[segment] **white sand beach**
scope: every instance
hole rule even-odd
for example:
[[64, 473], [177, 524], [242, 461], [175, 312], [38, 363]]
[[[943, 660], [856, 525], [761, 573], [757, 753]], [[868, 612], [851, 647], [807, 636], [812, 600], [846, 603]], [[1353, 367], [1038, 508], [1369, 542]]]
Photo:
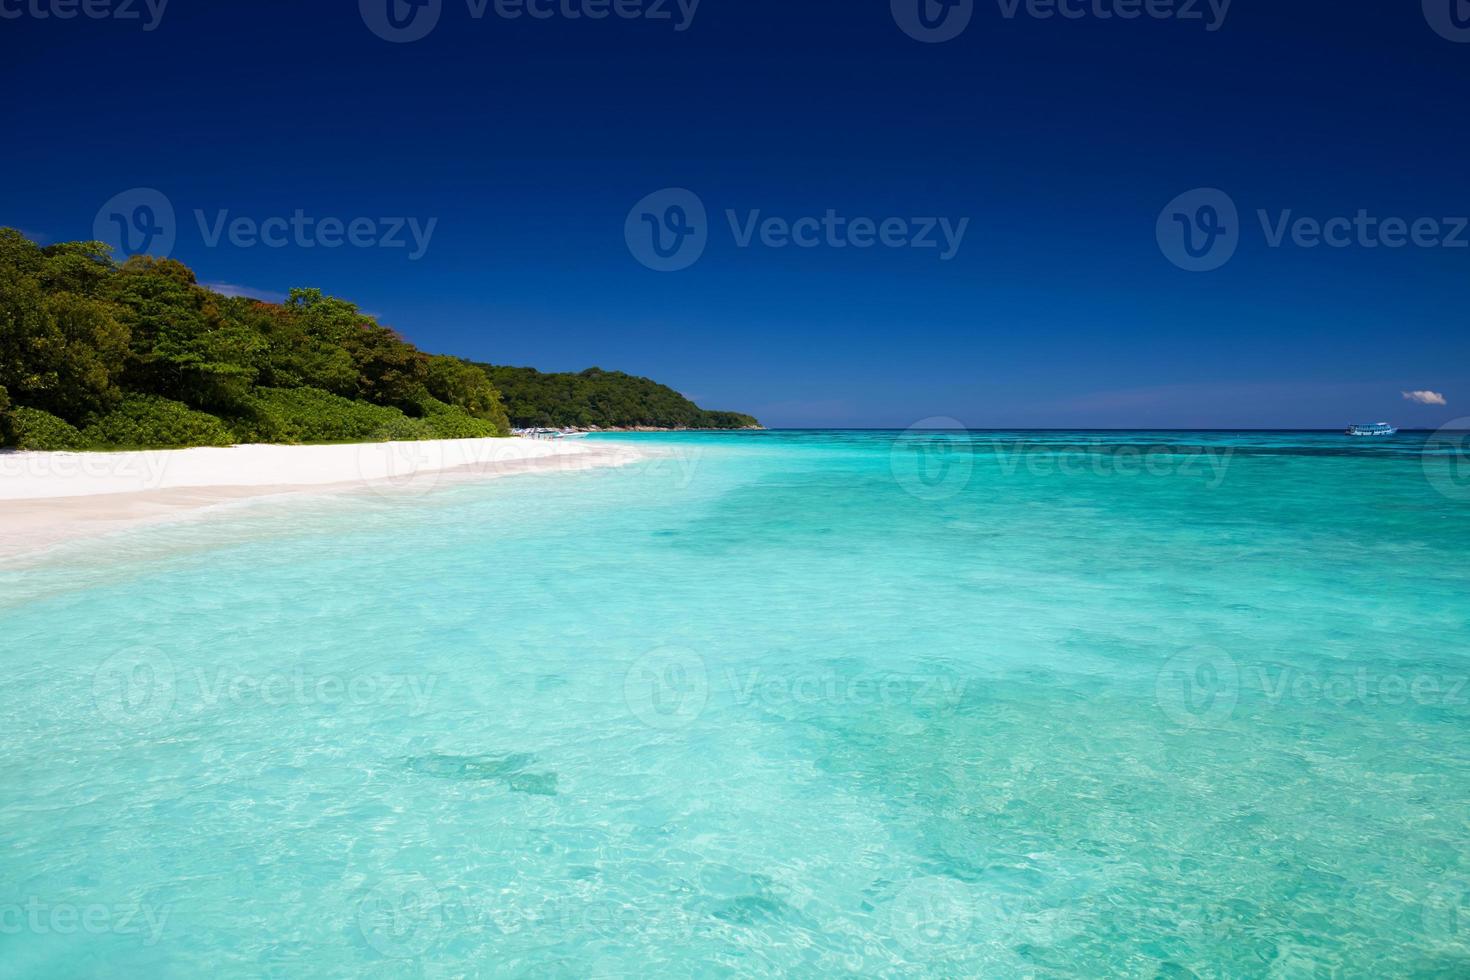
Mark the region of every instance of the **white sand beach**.
[[281, 494], [368, 491], [397, 495], [422, 493], [451, 480], [491, 478], [519, 473], [625, 465], [642, 457], [633, 449], [580, 442], [514, 438], [303, 446], [258, 445], [110, 453], [0, 452], [0, 557], [11, 557], [44, 549], [65, 541], [114, 532], [140, 523], [180, 517], [214, 505]]

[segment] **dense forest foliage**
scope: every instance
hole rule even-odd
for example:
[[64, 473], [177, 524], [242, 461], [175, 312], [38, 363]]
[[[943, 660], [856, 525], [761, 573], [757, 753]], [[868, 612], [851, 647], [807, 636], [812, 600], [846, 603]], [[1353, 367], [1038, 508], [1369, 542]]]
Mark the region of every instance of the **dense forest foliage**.
[[[468, 438], [508, 435], [510, 418], [486, 368], [455, 358], [425, 354], [349, 302], [309, 289], [294, 289], [283, 305], [220, 295], [200, 286], [191, 270], [178, 261], [139, 256], [118, 265], [101, 242], [79, 242], [40, 246], [12, 229], [0, 228], [0, 445], [25, 449], [106, 449], [220, 445], [250, 442], [295, 443]], [[715, 417], [653, 382], [594, 372], [598, 378], [620, 379], [609, 387], [598, 385], [597, 400], [567, 411], [559, 404], [538, 402], [536, 425], [576, 417], [609, 418], [605, 405], [649, 425], [713, 427]]]
[[749, 415], [704, 410], [672, 389], [645, 378], [592, 368], [579, 373], [544, 373], [528, 368], [481, 365], [501, 394], [513, 425], [520, 427], [558, 427], [732, 429], [759, 427], [759, 423]]

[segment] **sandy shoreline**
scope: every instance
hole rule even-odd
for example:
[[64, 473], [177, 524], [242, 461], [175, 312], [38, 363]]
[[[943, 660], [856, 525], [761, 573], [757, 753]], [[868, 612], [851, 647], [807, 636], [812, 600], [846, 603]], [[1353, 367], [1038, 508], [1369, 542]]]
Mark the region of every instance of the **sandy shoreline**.
[[194, 515], [207, 508], [248, 499], [307, 493], [312, 494], [368, 491], [396, 495], [424, 493], [444, 483], [533, 472], [625, 465], [642, 457], [633, 449], [571, 441], [552, 441], [511, 438], [317, 446], [247, 446], [119, 453], [0, 453], [0, 559], [39, 552], [65, 542], [113, 533], [143, 524]]

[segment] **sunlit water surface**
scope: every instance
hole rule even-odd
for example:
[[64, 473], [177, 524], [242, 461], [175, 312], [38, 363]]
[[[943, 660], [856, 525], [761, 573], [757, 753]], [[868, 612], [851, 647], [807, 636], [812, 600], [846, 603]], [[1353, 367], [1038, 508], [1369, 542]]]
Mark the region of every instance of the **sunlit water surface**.
[[0, 573], [0, 740], [0, 975], [240, 977], [871, 975], [914, 976], [1369, 976], [1470, 974], [1470, 656], [1470, 474], [1454, 459], [1423, 458], [1423, 435], [1366, 443], [1332, 435], [1167, 433], [910, 435], [857, 432], [641, 437], [659, 455], [633, 467], [255, 504], [70, 548]]

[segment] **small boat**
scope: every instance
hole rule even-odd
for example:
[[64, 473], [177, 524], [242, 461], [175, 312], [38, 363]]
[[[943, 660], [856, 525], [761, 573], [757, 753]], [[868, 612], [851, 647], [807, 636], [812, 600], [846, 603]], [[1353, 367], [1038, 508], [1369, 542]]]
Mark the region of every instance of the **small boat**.
[[561, 430], [545, 428], [512, 428], [512, 435], [524, 438], [528, 438], [537, 440], [566, 438], [566, 434]]
[[1396, 427], [1388, 423], [1381, 422], [1374, 424], [1360, 424], [1350, 426], [1346, 431], [1347, 436], [1362, 437], [1383, 437], [1396, 435], [1399, 431]]

